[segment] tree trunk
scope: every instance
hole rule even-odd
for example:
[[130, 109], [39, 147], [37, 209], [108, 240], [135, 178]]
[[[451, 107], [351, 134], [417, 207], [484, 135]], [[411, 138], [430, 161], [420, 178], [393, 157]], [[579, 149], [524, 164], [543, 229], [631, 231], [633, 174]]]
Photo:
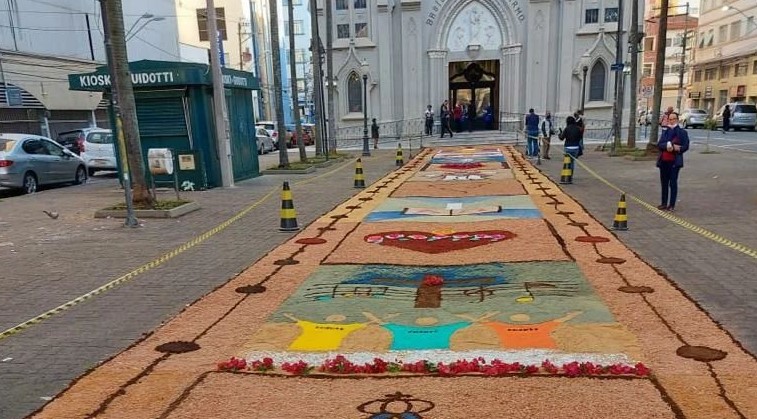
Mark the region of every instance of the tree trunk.
[[286, 130], [284, 122], [284, 115], [282, 95], [282, 73], [280, 55], [280, 46], [279, 27], [277, 5], [277, 1], [269, 1], [269, 8], [271, 31], [270, 30], [271, 41], [274, 91], [275, 101], [275, 112], [277, 124], [279, 152], [279, 167], [284, 168], [289, 167]]
[[637, 127], [636, 118], [638, 114], [637, 104], [638, 98], [638, 47], [639, 43], [638, 34], [639, 14], [638, 12], [639, 0], [632, 0], [632, 12], [630, 28], [629, 41], [631, 48], [631, 69], [630, 76], [631, 80], [630, 91], [630, 105], [628, 133], [627, 143], [627, 147], [632, 149], [635, 148]]
[[669, 4], [669, 0], [661, 0], [658, 32], [656, 40], [656, 52], [654, 80], [653, 105], [651, 127], [647, 149], [648, 152], [657, 152], [657, 145], [659, 129], [659, 121], [662, 96], [665, 58], [667, 27], [667, 21]]
[[293, 0], [287, 1], [288, 7], [289, 52], [291, 88], [292, 106], [292, 112], [295, 123], [295, 137], [298, 145], [300, 161], [307, 162], [307, 157], [305, 147], [300, 117], [299, 104], [299, 95], [297, 83], [296, 60], [294, 25], [294, 11]]
[[140, 205], [153, 206], [153, 200], [148, 188], [145, 177], [145, 165], [142, 152], [133, 88], [129, 71], [123, 19], [122, 0], [108, 0], [105, 2], [112, 46], [113, 63], [115, 78], [112, 82], [116, 89], [116, 100], [121, 112], [123, 134], [126, 140], [126, 152], [131, 178], [131, 183], [133, 191], [133, 202]]
[[317, 13], [317, 0], [310, 0], [311, 34], [311, 56], [313, 71], [313, 90], [314, 116], [315, 125], [314, 132], [316, 147], [316, 155], [319, 156], [323, 154], [323, 145], [322, 141], [323, 135], [321, 127], [322, 125], [322, 104], [320, 101], [323, 77], [320, 70], [320, 54], [319, 33]]
[[328, 152], [336, 152], [337, 145], [336, 136], [336, 116], [335, 112], [334, 83], [334, 77], [333, 72], [334, 68], [333, 57], [333, 21], [332, 17], [333, 13], [334, 2], [328, 1], [324, 3], [326, 6], [326, 28], [327, 32], [326, 37], [327, 84], [328, 102], [328, 128], [329, 148]]

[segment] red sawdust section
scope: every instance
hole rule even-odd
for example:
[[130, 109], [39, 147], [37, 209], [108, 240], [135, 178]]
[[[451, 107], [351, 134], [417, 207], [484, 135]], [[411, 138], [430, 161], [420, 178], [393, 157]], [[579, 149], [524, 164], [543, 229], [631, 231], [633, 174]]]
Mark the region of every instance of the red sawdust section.
[[511, 170], [504, 167], [502, 162], [482, 162], [480, 163], [475, 163], [475, 167], [470, 167], [474, 165], [437, 164], [428, 164], [423, 170], [428, 171], [432, 171], [439, 172], [437, 171], [454, 172], [468, 172], [472, 170]]
[[[35, 416], [46, 418], [80, 418], [95, 413], [97, 418], [171, 418], [229, 417], [367, 418], [370, 414], [357, 412], [358, 406], [400, 391], [435, 404], [422, 418], [502, 417], [525, 418], [657, 418], [680, 417], [709, 419], [757, 417], [757, 362], [675, 286], [635, 255], [573, 200], [527, 162], [523, 164], [540, 185], [533, 185], [517, 167], [514, 171], [599, 296], [622, 324], [637, 336], [646, 364], [652, 369], [656, 379], [615, 380], [551, 378], [483, 378], [479, 377], [334, 380], [267, 377], [213, 373], [217, 362], [236, 354], [245, 342], [356, 225], [351, 218], [335, 220], [329, 216], [351, 212], [343, 206], [325, 216], [216, 291], [197, 302], [146, 339], [85, 376]], [[706, 347], [728, 354], [719, 361], [703, 362], [679, 356], [676, 352], [685, 345]], [[175, 341], [197, 342], [201, 349], [188, 353], [168, 355], [155, 351], [157, 345]], [[589, 235], [611, 237], [607, 243], [581, 243], [574, 238]], [[234, 290], [247, 285], [265, 285], [264, 293], [240, 294]], [[328, 242], [315, 246], [294, 243], [298, 238], [321, 237]], [[620, 286], [650, 287], [653, 293], [631, 293], [619, 291]], [[604, 256], [626, 259], [624, 264], [603, 264], [596, 261]], [[364, 191], [348, 204], [374, 203], [359, 199], [375, 196]], [[292, 258], [301, 263], [278, 267], [273, 261]], [[535, 231], [530, 240], [546, 240], [546, 233]], [[392, 182], [397, 185], [413, 174], [410, 170]], [[554, 197], [544, 197], [538, 186], [546, 186]], [[494, 229], [518, 230], [499, 221]], [[509, 162], [520, 157], [509, 148]], [[429, 160], [430, 151], [421, 154], [421, 160]], [[352, 233], [349, 239], [361, 239], [360, 235]], [[353, 250], [352, 256], [366, 252]]]
[[[212, 374], [195, 387], [177, 409], [172, 411], [168, 418], [227, 417], [232, 418], [366, 418], [380, 412], [398, 413], [408, 408], [414, 413], [427, 409], [418, 417], [440, 419], [483, 418], [601, 418], [628, 419], [675, 418], [674, 414], [661, 398], [653, 384], [647, 380], [612, 380], [549, 378], [428, 378], [365, 380], [341, 380], [258, 377], [239, 374]], [[400, 402], [394, 402], [381, 411], [381, 400], [398, 392], [411, 397], [412, 408]], [[245, 397], [230, 397], [225, 391], [231, 388]], [[357, 411], [360, 405], [368, 414]]]
[[[407, 265], [454, 265], [495, 262], [507, 262], [545, 260], [555, 261], [562, 260], [570, 260], [543, 220], [532, 220], [503, 220], [469, 223], [465, 225], [450, 223], [423, 223], [403, 222], [362, 224], [344, 240], [342, 244], [326, 259], [325, 263], [342, 264], [368, 264], [377, 263]], [[404, 250], [394, 246], [366, 242], [366, 237], [388, 232], [413, 231], [414, 232], [471, 234], [480, 231], [492, 231], [503, 230], [516, 234], [514, 238], [493, 242], [482, 241], [481, 245], [471, 248], [456, 250], [463, 246], [450, 241], [446, 247], [451, 250], [443, 253], [430, 253], [414, 250], [412, 246]]]
[[454, 197], [477, 196], [514, 195], [522, 195], [526, 194], [522, 185], [517, 180], [499, 180], [495, 181], [448, 181], [426, 182], [407, 182], [400, 186], [392, 195], [392, 197]]

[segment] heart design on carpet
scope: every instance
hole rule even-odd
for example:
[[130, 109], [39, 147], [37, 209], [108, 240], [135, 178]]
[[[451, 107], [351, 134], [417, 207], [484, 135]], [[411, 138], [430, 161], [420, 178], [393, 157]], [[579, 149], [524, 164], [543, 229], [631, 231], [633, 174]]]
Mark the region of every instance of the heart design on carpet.
[[400, 231], [384, 232], [365, 236], [364, 240], [368, 243], [383, 245], [430, 254], [436, 254], [484, 246], [516, 237], [515, 233], [503, 230], [488, 230], [484, 231], [457, 232], [441, 234], [419, 231]]

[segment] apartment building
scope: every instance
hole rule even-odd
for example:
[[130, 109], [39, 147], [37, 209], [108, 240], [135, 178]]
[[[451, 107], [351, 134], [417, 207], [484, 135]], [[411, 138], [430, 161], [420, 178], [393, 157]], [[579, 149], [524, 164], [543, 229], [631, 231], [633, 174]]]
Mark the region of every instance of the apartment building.
[[[694, 9], [690, 8], [687, 15], [685, 5], [675, 5], [669, 9], [667, 35], [664, 41], [657, 39], [659, 27], [659, 8], [653, 8], [651, 2], [647, 5], [644, 26], [645, 37], [642, 44], [643, 51], [641, 67], [641, 91], [639, 107], [651, 109], [654, 80], [656, 55], [658, 48], [665, 48], [664, 73], [661, 109], [671, 106], [684, 109], [689, 105], [685, 89], [689, 82], [691, 71], [690, 64], [694, 58], [695, 34], [698, 23], [698, 18]], [[679, 83], [683, 84], [679, 91]]]
[[[99, 2], [91, 0], [68, 0], [64, 2], [16, 0], [8, 0], [0, 6], [0, 109], [0, 131], [33, 133], [54, 136], [60, 131], [91, 125], [107, 126], [105, 104], [99, 92], [76, 92], [68, 90], [68, 74], [92, 71], [106, 62]], [[122, 2], [129, 58], [133, 61], [145, 59], [162, 60], [176, 60], [179, 55], [176, 27], [175, 9], [172, 1], [132, 0]]]
[[753, 103], [757, 102], [757, 24], [755, 20], [757, 13], [757, 3], [753, 0], [702, 0], [701, 13], [697, 34], [694, 60], [691, 65], [693, 77], [687, 88], [691, 106], [706, 109], [712, 114], [729, 101], [745, 101]]

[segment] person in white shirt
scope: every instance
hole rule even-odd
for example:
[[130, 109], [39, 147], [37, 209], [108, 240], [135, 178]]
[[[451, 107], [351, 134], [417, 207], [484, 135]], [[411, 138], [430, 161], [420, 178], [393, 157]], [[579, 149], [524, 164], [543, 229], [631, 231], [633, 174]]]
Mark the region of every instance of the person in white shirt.
[[432, 105], [428, 105], [427, 108], [424, 113], [425, 129], [425, 134], [428, 135], [432, 135], [433, 126], [434, 122], [434, 112], [432, 109]]
[[542, 158], [549, 160], [550, 159], [549, 154], [552, 136], [555, 134], [555, 128], [553, 120], [549, 111], [547, 111], [544, 119], [540, 122], [539, 135], [542, 140]]

